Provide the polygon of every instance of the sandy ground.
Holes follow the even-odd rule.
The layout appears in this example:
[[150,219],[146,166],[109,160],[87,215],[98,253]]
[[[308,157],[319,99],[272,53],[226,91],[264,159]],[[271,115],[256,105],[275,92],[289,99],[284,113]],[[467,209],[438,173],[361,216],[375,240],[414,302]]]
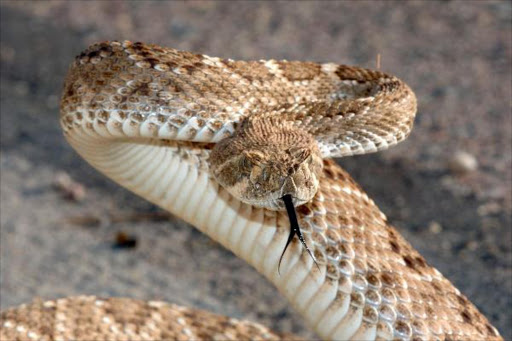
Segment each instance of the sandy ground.
[[[507,339],[512,339],[512,321],[511,188],[511,2],[280,2],[223,2],[163,3],[141,2],[41,2],[1,1],[1,156],[1,232],[0,295],[2,308],[30,301],[34,297],[52,298],[82,293],[164,300],[199,307],[236,317],[260,321],[282,331],[294,331],[305,337],[311,337],[299,316],[291,311],[284,299],[254,270],[215,243],[178,219],[144,219],[161,213],[156,208],[115,185],[83,162],[63,140],[57,120],[59,95],[66,70],[73,57],[92,42],[115,39],[151,42],[215,56],[248,59],[277,59],[325,61],[374,67],[377,54],[381,55],[381,68],[402,78],[415,90],[419,101],[419,112],[414,131],[407,141],[386,152],[340,160],[412,244],[482,310]],[[85,197],[78,201],[69,200],[52,185],[58,172],[65,172],[85,187]],[[450,165],[459,151],[468,152],[478,163],[478,169],[460,175]],[[137,246],[126,250],[113,247],[116,234],[121,231],[136,238]]]

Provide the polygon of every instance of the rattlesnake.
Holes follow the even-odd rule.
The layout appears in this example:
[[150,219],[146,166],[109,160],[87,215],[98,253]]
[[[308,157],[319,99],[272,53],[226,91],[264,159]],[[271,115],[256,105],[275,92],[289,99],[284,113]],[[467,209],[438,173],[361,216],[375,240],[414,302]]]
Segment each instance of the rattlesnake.
[[[95,44],[78,56],[67,75],[61,102],[61,123],[67,140],[90,164],[118,183],[194,225],[247,261],[274,283],[304,317],[305,321],[324,339],[463,339],[468,340],[501,339],[498,332],[473,305],[397,233],[374,203],[352,179],[330,158],[376,151],[386,148],[404,139],[412,127],[416,106],[415,94],[401,80],[382,72],[340,65],[268,60],[252,62],[225,60],[157,46],[125,41]],[[1,316],[1,336],[6,339],[87,338],[153,339],[158,338],[193,339],[288,338],[292,336],[275,334],[262,326],[163,303],[111,298],[77,297],[45,302],[39,301],[3,312]],[[251,168],[237,158],[224,174],[222,169],[232,150],[244,152],[243,142],[221,142],[241,134],[254,117],[265,127],[253,130],[258,135],[284,124],[290,130],[306,136],[304,144],[313,146],[313,152],[304,152],[304,145],[287,141],[287,150],[301,160],[317,154],[315,176],[308,178],[313,187],[303,201],[295,200],[300,228],[318,266],[295,238],[290,245],[278,271],[278,262],[287,240],[290,224],[277,193],[263,208],[243,203],[248,187],[259,182],[251,180]],[[263,148],[254,156],[289,169],[290,165]],[[263,176],[263,165],[253,177],[257,179]],[[307,186],[306,176],[296,187]]]

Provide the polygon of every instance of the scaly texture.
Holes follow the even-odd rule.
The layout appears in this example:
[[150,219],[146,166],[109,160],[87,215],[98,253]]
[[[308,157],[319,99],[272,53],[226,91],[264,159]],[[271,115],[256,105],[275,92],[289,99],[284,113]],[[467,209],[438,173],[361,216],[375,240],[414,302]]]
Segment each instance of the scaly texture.
[[[208,161],[213,143],[230,136],[241,118],[257,114],[283,117],[312,134],[318,142],[323,157],[342,156],[381,150],[405,138],[411,128],[416,106],[414,94],[404,83],[394,77],[379,72],[331,64],[265,61],[255,62],[234,62],[151,45],[113,42],[94,45],[77,58],[68,75],[61,104],[61,125],[70,144],[93,166],[118,183],[189,222],[246,260],[275,284],[320,336],[326,339],[424,339],[499,340],[499,334],[473,305],[399,235],[376,206],[346,172],[329,159],[324,159],[317,192],[312,201],[298,208],[299,222],[305,238],[319,264],[318,270],[296,239],[287,250],[278,276],[277,264],[288,235],[289,223],[286,213],[258,208],[243,203],[232,196],[211,177]],[[41,305],[37,304],[2,313],[2,335],[29,338],[33,335],[52,337],[57,334],[55,323],[42,322]],[[111,322],[112,328],[146,325],[152,318],[147,312],[125,319],[119,309],[121,325]],[[75,314],[83,298],[60,300],[64,316]],[[172,333],[173,320],[166,324],[156,324],[161,333]],[[107,304],[150,305],[139,301],[112,301]],[[95,322],[97,310],[92,309],[80,315]],[[96,334],[96,338],[110,338],[113,334]],[[134,328],[140,336],[143,328]]]
[[197,309],[175,305],[157,301],[144,301],[122,298],[111,298],[103,299],[92,296],[81,296],[49,301],[36,300],[32,304],[20,306],[16,309],[6,311],[2,315],[3,326],[1,335],[3,340],[139,340],[285,340],[292,340],[298,338],[290,334],[281,334],[271,331],[266,327],[256,323],[238,320]]

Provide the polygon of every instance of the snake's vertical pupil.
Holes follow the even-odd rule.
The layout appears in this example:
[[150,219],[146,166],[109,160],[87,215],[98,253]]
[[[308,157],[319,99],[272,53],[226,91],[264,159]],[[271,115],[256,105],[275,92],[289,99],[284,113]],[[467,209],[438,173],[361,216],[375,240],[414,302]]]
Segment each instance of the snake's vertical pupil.
[[318,269],[320,269],[318,264],[316,260],[308,247],[302,235],[296,214],[295,208],[293,204],[292,197],[289,193],[281,198],[284,202],[289,217],[290,223],[290,231],[287,242],[280,258],[278,266],[278,272],[280,275],[280,265],[287,248],[293,239],[296,234],[302,244],[306,250],[313,260]]

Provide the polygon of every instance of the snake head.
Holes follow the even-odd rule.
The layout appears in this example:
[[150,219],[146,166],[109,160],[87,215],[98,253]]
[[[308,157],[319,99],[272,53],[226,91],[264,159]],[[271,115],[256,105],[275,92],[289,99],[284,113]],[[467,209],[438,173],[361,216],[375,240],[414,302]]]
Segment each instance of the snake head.
[[295,206],[301,205],[311,200],[317,192],[319,184],[319,178],[323,165],[320,153],[315,140],[306,133],[283,129],[283,130],[267,136],[263,139],[253,139],[247,136],[247,130],[242,134],[236,134],[219,142],[213,149],[210,158],[210,168],[215,179],[230,193],[243,202],[255,206],[275,210],[286,210],[282,197],[290,195]]

